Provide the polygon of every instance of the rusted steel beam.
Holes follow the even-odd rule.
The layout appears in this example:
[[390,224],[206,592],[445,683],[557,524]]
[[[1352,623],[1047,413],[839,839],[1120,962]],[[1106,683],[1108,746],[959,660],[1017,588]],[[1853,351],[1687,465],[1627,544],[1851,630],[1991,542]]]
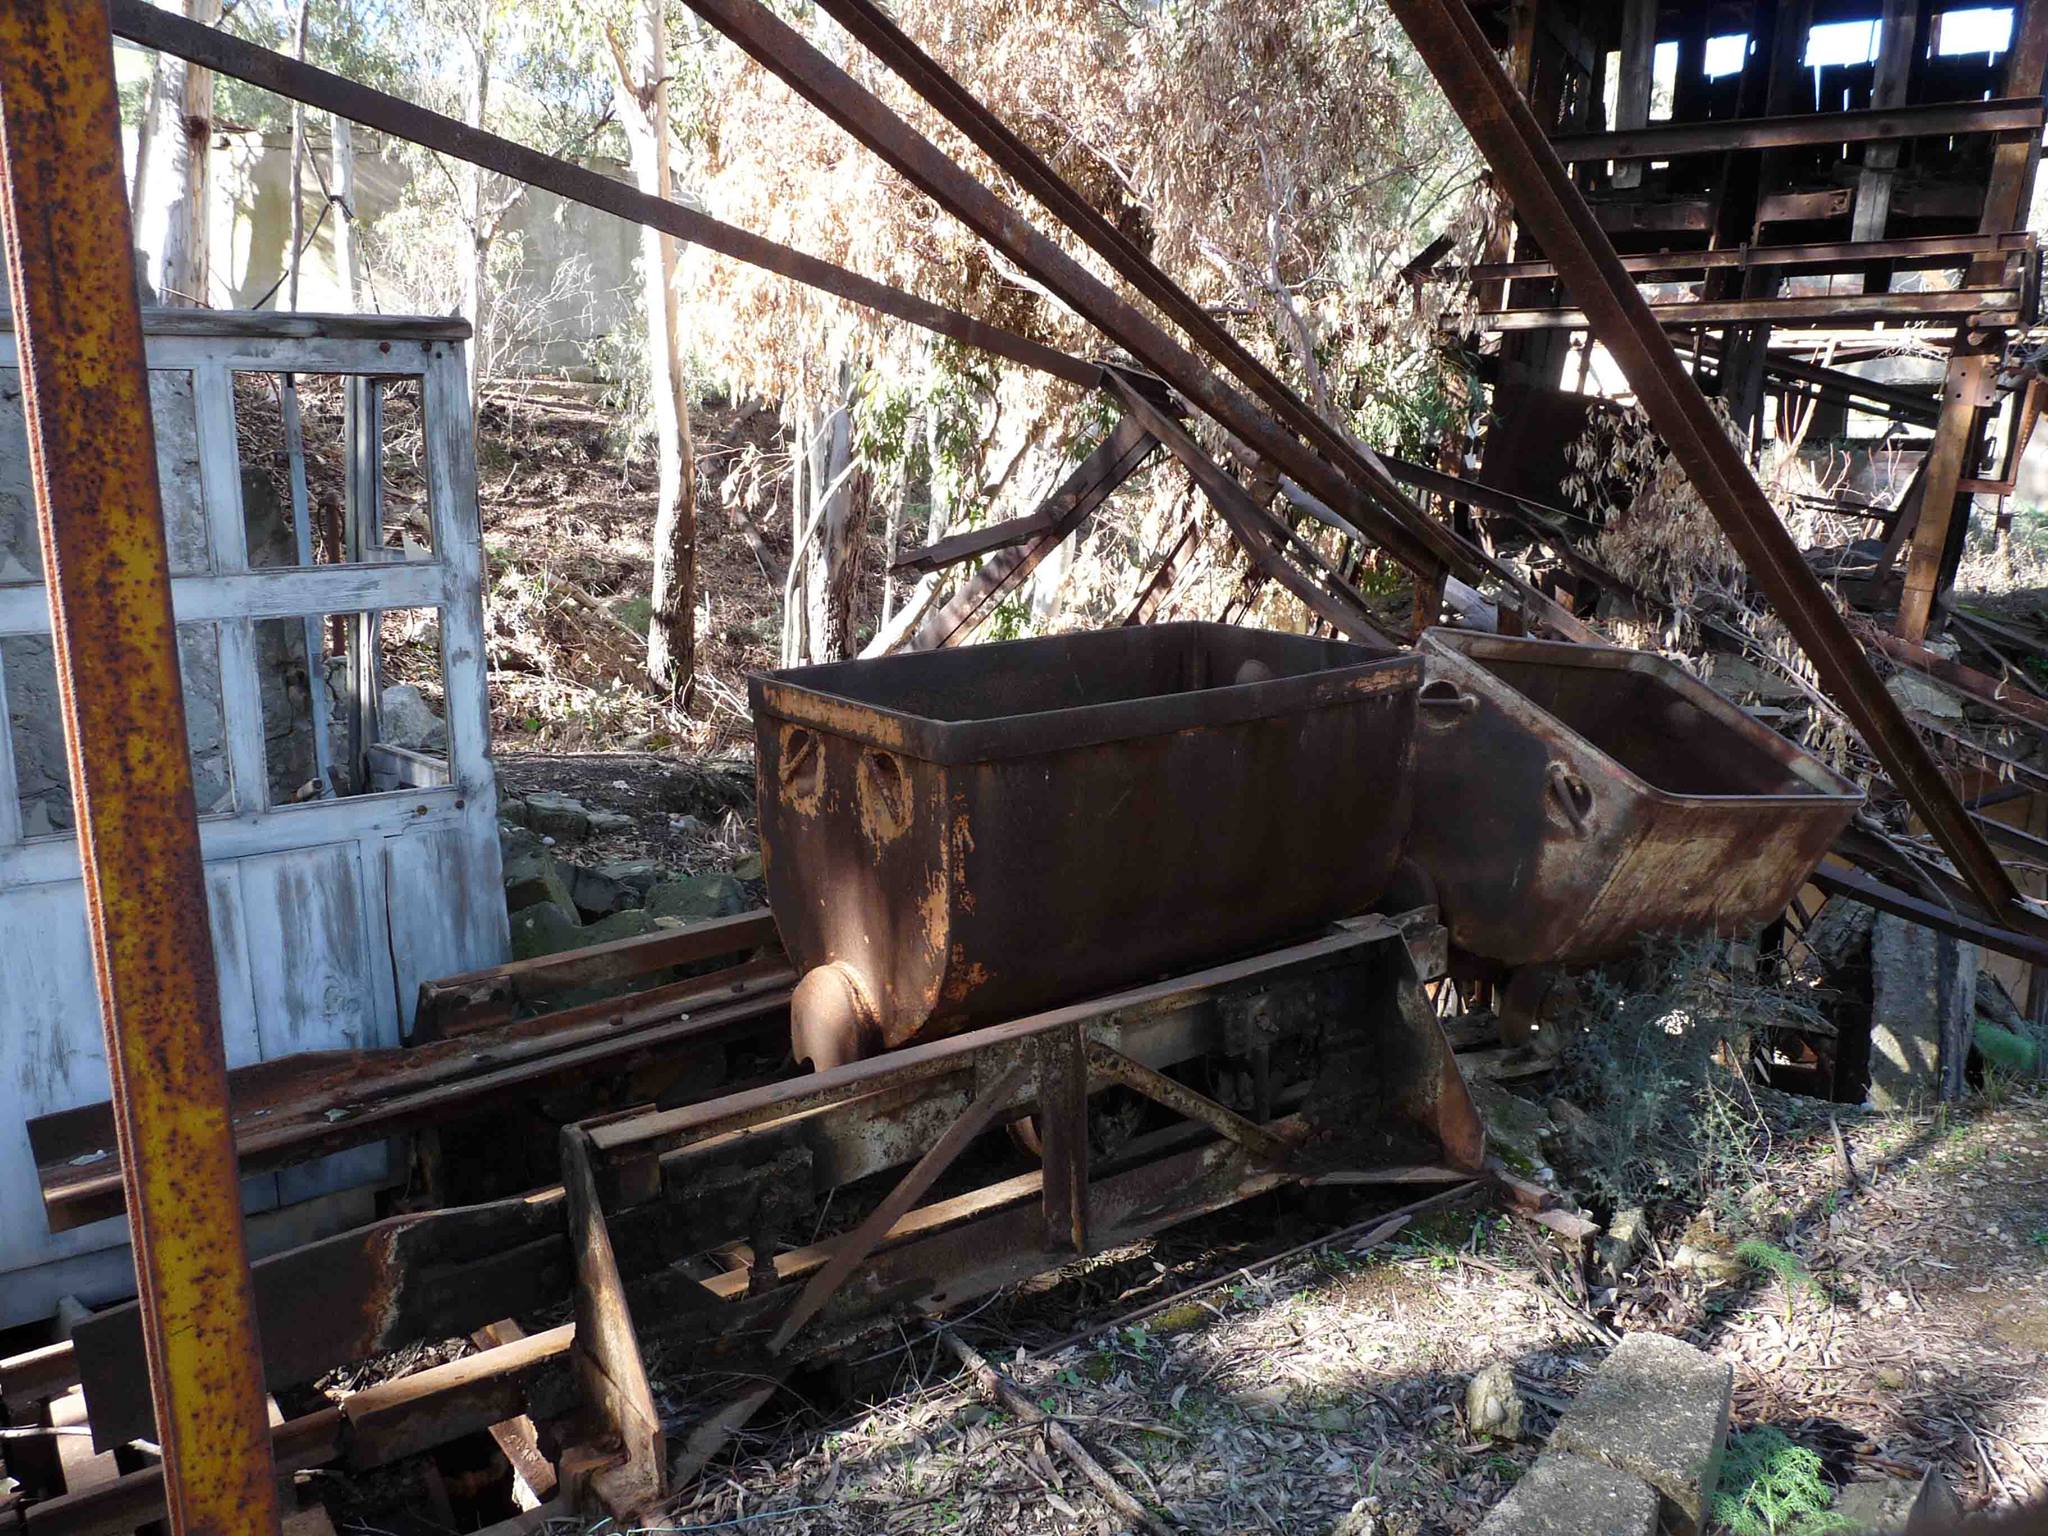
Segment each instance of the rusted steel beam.
[[[877,57],[1208,354],[1219,362],[1286,425],[1397,515],[1422,514],[1407,503],[1380,460],[1317,411],[1151,259],[1141,247],[1100,212],[978,98],[902,31],[873,0],[819,0],[819,6]],[[1472,552],[1440,547],[1437,557],[1455,568],[1469,563]]]
[[[413,1130],[478,1114],[551,1085],[620,1072],[781,1024],[794,975],[783,963],[753,962],[719,973],[416,1047],[372,1052],[333,1052],[236,1071],[230,1085],[250,1084],[249,1095],[232,1094],[235,1153],[243,1175],[292,1165]],[[66,1230],[122,1210],[125,1157],[77,1159],[108,1148],[99,1134],[107,1109],[99,1105],[39,1118],[28,1125],[31,1143],[37,1152],[47,1220],[54,1230]]]
[[1809,145],[1827,145],[2015,131],[2038,131],[2046,120],[2040,97],[1841,111],[1637,127],[1613,132],[1562,135],[1550,141],[1560,160],[1568,163],[1672,158],[1686,155]]
[[1090,1043],[1085,1054],[1090,1071],[1103,1076],[1233,1141],[1263,1162],[1276,1163],[1285,1159],[1289,1145],[1273,1132],[1212,1099],[1101,1043]]
[[650,227],[1082,387],[1094,384],[1094,367],[1050,347],[773,242],[676,203],[639,192],[634,187],[260,47],[139,0],[110,0],[115,33],[123,38],[451,156],[640,225]]
[[[558,1189],[482,1205],[398,1216],[260,1260],[252,1268],[267,1387],[275,1393],[313,1380],[334,1367],[373,1357],[412,1343],[465,1333],[505,1317],[546,1311],[570,1294],[572,1274],[562,1199]],[[85,1388],[96,1451],[155,1434],[142,1371],[141,1329],[133,1305],[98,1312],[80,1324],[74,1336],[77,1375]]]
[[1215,374],[1137,306],[1117,294],[776,16],[753,0],[689,0],[695,11],[969,228],[1047,287],[1053,295],[1213,417],[1356,519],[1369,535],[1405,565],[1422,572],[1447,564],[1463,572],[1484,564],[1445,528],[1409,504],[1390,480],[1356,485],[1328,461],[1281,427]]
[[1523,100],[1505,76],[1468,11],[1458,0],[1391,0],[1393,9],[1502,182],[1520,218],[1559,269],[1565,282],[1750,573],[1810,657],[1822,682],[1981,899],[2000,914],[2017,912],[2014,887],[1917,735],[1872,669],[1860,645],[1773,510],[1744,458],[1695,384]]
[[421,983],[414,1026],[415,1041],[468,1032],[507,1021],[516,1007],[560,991],[597,984],[626,981],[671,968],[758,949],[779,949],[780,942],[771,912],[763,908],[733,916],[694,923],[682,929],[618,940],[564,953],[517,961]]
[[978,1095],[854,1231],[840,1241],[831,1260],[808,1282],[766,1346],[770,1354],[779,1354],[888,1236],[895,1224],[904,1217],[974,1140],[990,1129],[1031,1073],[1028,1065],[1019,1062]]
[[269,1536],[279,1520],[229,1113],[216,974],[193,787],[120,135],[111,37],[102,0],[9,0],[0,6],[0,204],[29,443],[90,932],[121,1146],[132,1241],[174,1531],[199,1536]]
[[2005,682],[1899,637],[1872,628],[1866,631],[1866,639],[1901,666],[1923,674],[2036,731],[2048,732],[2048,702],[2010,687]]
[[[1354,641],[1392,647],[1400,644],[1372,616],[1362,597],[1295,533],[1257,504],[1238,482],[1213,461],[1184,430],[1119,371],[1110,370],[1105,375],[1127,411],[1172,453],[1223,517],[1239,545],[1261,571],[1287,588],[1312,612]],[[1290,545],[1297,550],[1310,550],[1334,592],[1301,570],[1282,550]]]
[[1911,894],[1862,872],[1824,864],[1813,873],[1810,883],[1832,896],[1840,896],[1995,952],[2040,965],[2048,965],[2048,940],[1985,922],[1973,916]]

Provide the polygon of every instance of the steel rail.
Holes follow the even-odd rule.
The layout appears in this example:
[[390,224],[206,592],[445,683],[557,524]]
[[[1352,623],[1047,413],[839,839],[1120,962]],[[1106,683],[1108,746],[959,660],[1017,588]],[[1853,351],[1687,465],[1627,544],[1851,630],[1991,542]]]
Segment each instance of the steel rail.
[[1756,581],[1814,664],[1821,681],[1981,899],[2016,925],[2033,926],[2001,864],[1941,774],[1940,769],[1877,676],[1852,632],[1775,514],[1740,449],[1727,436],[1521,96],[1507,77],[1461,0],[1390,0],[1393,10],[1502,183],[1516,209],[1614,357],[1651,419]]
[[173,14],[143,0],[110,0],[114,31],[117,36],[556,194],[563,198],[666,233],[1085,388],[1097,384],[1098,369],[1083,360],[720,221],[684,205],[647,194],[603,175]]
[[1385,548],[1414,572],[1431,575],[1445,566],[1465,572],[1482,567],[1483,557],[1460,546],[1454,535],[1412,506],[1386,476],[1386,488],[1371,498],[1323,457],[1265,415],[1139,308],[1115,292],[780,19],[753,0],[688,0],[693,10],[956,218],[1044,285],[1057,299],[1267,457],[1347,511]]
[[[1100,212],[1001,119],[902,30],[871,0],[817,0],[818,6],[840,24],[1132,286],[1229,371],[1285,423],[1340,468],[1350,471],[1394,517],[1413,521],[1425,538],[1441,543],[1434,531],[1441,527],[1404,494],[1382,460],[1326,419]],[[1444,543],[1437,553],[1447,566],[1469,567],[1473,553]]]
[[0,0],[0,220],[20,354],[29,457],[52,614],[52,635],[84,890],[123,1167],[151,1390],[160,1426],[171,1528],[182,1536],[271,1536],[280,1518],[228,1104],[219,997],[190,759],[119,125],[112,42],[103,0]]

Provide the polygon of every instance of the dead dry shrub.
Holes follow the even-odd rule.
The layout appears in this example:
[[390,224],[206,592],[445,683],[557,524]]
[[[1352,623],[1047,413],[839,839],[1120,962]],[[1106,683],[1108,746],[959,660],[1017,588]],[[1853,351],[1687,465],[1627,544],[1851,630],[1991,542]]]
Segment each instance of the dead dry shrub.
[[1752,1064],[1768,1031],[1824,1025],[1808,989],[1770,960],[1721,940],[1648,940],[1633,958],[1592,972],[1582,983],[1580,1003],[1568,1023],[1560,1096],[1584,1111],[1567,1148],[1573,1180],[1584,1193],[1615,1209],[1665,1200],[1701,1201],[1752,1182],[1770,1146],[1772,1120]]

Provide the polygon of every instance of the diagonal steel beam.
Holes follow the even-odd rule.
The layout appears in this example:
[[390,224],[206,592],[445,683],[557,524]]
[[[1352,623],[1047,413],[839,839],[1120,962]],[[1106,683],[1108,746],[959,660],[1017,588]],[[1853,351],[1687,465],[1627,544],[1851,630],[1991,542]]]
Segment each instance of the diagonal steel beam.
[[229,1110],[217,981],[193,787],[120,136],[112,46],[104,0],[0,0],[0,223],[20,354],[30,465],[48,583],[58,684],[92,947],[172,1528],[182,1536],[268,1536],[279,1518]]
[[566,199],[663,232],[1086,388],[1094,385],[1095,367],[1050,347],[745,231],[678,203],[645,194],[621,182],[173,14],[143,0],[110,0],[114,31],[120,37],[547,191]]
[[1814,664],[1823,687],[1854,725],[1972,888],[1994,912],[2019,921],[2024,914],[2005,871],[1870,665],[1861,647],[1764,495],[1740,449],[1727,436],[1522,98],[1503,71],[1462,0],[1389,0],[1393,10],[1484,154],[1524,222],[1563,279],[1752,576]]
[[[1438,526],[1407,498],[1380,459],[1325,418],[1149,257],[1141,247],[1101,213],[976,96],[896,25],[873,0],[816,0],[821,8],[911,87],[980,150],[1266,405],[1281,421],[1359,483],[1375,501],[1398,517]],[[1472,554],[1444,541],[1438,553],[1448,566],[1469,564]]]

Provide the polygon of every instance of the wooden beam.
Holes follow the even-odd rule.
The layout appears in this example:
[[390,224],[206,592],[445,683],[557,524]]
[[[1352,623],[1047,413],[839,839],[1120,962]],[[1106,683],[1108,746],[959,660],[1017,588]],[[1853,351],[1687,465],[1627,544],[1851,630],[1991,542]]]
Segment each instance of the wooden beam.
[[[1707,325],[1766,324],[1777,326],[1826,326],[1852,322],[1907,322],[1926,319],[1963,318],[1972,323],[2013,324],[2016,319],[2022,295],[2011,289],[1967,289],[1948,292],[1802,296],[1721,301],[1674,301],[1651,304],[1651,313],[1664,325],[1678,327]],[[1588,328],[1583,310],[1567,308],[1504,311],[1479,318],[1479,330],[1493,332]]]
[[[1659,0],[1624,0],[1620,46],[1620,64],[1614,137],[1625,137],[1648,126],[1652,93]],[[1611,184],[1619,190],[1640,186],[1645,167],[1638,162],[1616,166]]]
[[2037,135],[2048,118],[2039,96],[2029,98],[1869,109],[1649,126],[1608,133],[1562,136],[1551,140],[1560,158],[1568,162],[1667,159],[1690,155],[1800,146],[1827,145],[1974,134],[2034,131]]
[[1957,512],[1960,490],[1976,440],[1979,414],[1984,405],[1991,357],[1980,351],[1962,351],[1952,356],[1943,395],[1942,412],[1928,459],[1918,523],[1914,531],[1895,632],[1916,644],[1925,638],[1932,615],[1951,526]]
[[953,644],[970,629],[990,603],[1019,583],[1160,446],[1157,439],[1129,416],[1121,420],[1032,517],[1045,516],[1047,526],[1024,547],[1004,552],[977,571],[941,609],[924,623],[904,649],[925,650]]
[[[1917,36],[1919,0],[1886,0],[1880,25],[1881,51],[1876,66],[1871,105],[1876,113],[1897,112],[1906,101]],[[1852,240],[1881,241],[1888,221],[1894,179],[1899,158],[1899,145],[1895,139],[1885,138],[1866,147],[1858,183],[1852,223]]]
[[[2009,231],[2004,233],[1896,238],[1891,240],[1811,242],[1777,246],[1744,245],[1725,249],[1659,252],[1621,257],[1623,268],[1632,274],[1674,277],[1687,273],[1766,266],[1810,268],[1820,272],[1837,271],[1877,262],[1903,268],[1962,267],[1970,260],[1985,257],[2003,258],[2032,252],[2036,243],[2031,233]],[[1432,275],[1475,282],[1556,278],[1556,265],[1546,259],[1441,267]]]

